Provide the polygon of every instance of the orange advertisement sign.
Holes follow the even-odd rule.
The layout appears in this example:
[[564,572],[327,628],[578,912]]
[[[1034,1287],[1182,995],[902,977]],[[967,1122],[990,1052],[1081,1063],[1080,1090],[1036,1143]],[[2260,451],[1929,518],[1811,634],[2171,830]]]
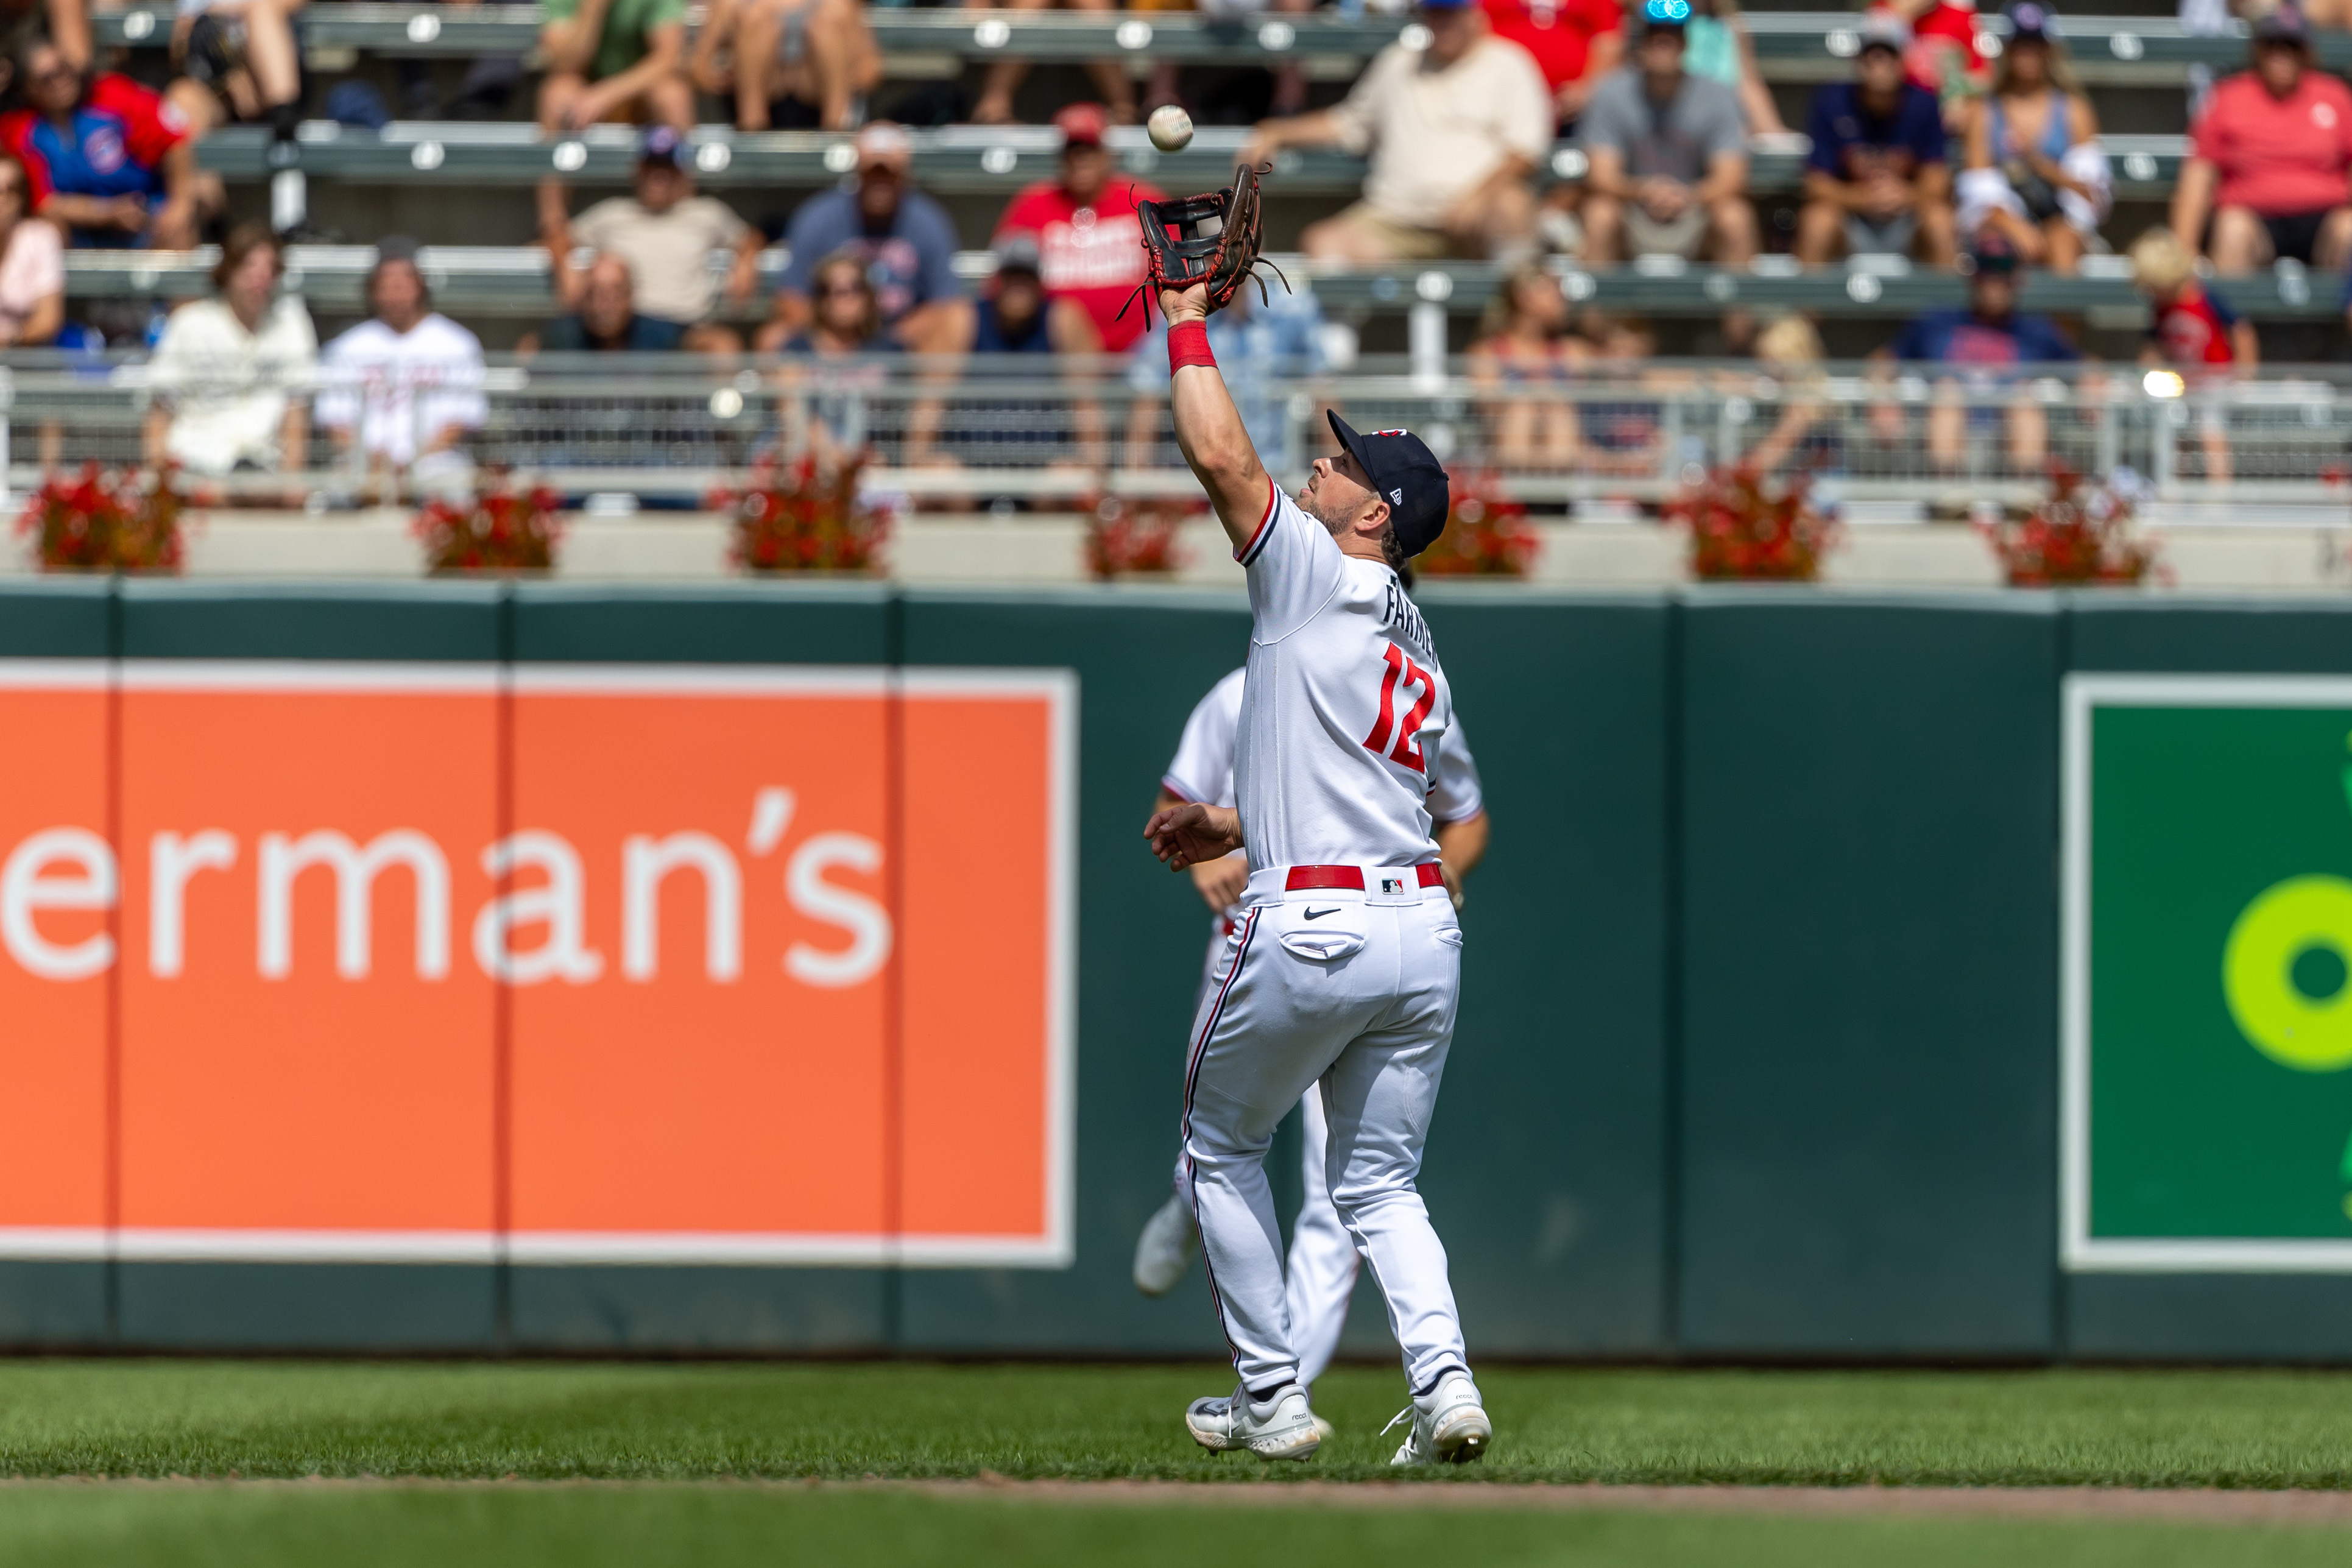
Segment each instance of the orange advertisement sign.
[[0,725],[17,763],[0,782],[0,1254],[164,1258],[1064,1265],[1070,1259],[1072,835],[1076,684],[1066,672],[730,668],[0,661]]

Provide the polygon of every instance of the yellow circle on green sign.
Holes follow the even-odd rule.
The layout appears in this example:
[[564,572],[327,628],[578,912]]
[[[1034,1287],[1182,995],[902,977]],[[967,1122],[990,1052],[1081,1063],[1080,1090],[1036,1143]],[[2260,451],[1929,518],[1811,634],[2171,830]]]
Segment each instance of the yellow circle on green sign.
[[2352,881],[2328,875],[2306,875],[2281,881],[2258,895],[2238,917],[2227,939],[2223,958],[2224,994],[2233,1018],[2249,1041],[2267,1056],[2289,1068],[2310,1072],[2336,1071],[2352,1065],[2352,984],[2326,998],[2312,998],[2294,985],[2291,973],[2297,957],[2315,947],[2331,950],[2352,969]]

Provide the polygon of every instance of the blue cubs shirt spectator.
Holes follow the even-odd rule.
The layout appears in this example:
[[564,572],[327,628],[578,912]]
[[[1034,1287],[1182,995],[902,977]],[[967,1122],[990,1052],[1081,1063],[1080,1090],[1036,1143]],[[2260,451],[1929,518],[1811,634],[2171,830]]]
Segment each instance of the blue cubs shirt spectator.
[[121,247],[142,243],[152,227],[172,231],[153,236],[160,244],[183,245],[194,242],[194,172],[168,167],[188,137],[186,122],[160,95],[121,75],[101,72],[83,80],[52,47],[30,51],[27,90],[34,106],[0,116],[0,146],[18,159],[28,174],[32,211],[64,226],[78,244]]

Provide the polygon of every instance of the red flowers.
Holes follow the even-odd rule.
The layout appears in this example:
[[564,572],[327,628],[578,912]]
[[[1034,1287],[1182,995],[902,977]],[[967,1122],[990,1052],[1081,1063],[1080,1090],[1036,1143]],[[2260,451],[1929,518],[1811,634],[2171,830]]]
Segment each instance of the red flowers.
[[411,523],[410,531],[424,543],[429,570],[436,574],[551,569],[564,526],[557,515],[562,497],[542,487],[522,495],[503,488],[457,502],[437,498],[429,500]]
[[45,570],[102,570],[175,573],[183,564],[184,548],[180,524],[183,500],[173,482],[175,470],[168,466],[155,472],[152,488],[139,471],[103,472],[93,463],[85,466],[77,479],[51,478],[29,500],[16,526],[18,535],[35,537],[37,554]]
[[1450,474],[1451,508],[1444,531],[1415,561],[1416,571],[1423,575],[1493,575],[1524,577],[1540,547],[1540,537],[1528,521],[1526,505],[1507,499],[1495,475],[1480,472]]
[[1186,502],[1164,500],[1132,500],[1108,496],[1096,506],[1089,520],[1084,547],[1088,571],[1097,580],[1108,581],[1123,574],[1168,574],[1179,570],[1186,561],[1179,541],[1185,520],[1206,510],[1205,501]]
[[1691,530],[1690,571],[1699,580],[1811,581],[1819,576],[1822,560],[1838,541],[1839,525],[1810,506],[1806,479],[1791,479],[1778,496],[1767,493],[1761,475],[1750,466],[1742,465],[1718,468],[1662,507],[1664,519]]
[[891,523],[890,510],[859,497],[858,479],[867,460],[864,454],[825,468],[809,453],[785,463],[765,458],[751,469],[750,484],[742,491],[715,490],[708,502],[712,510],[731,512],[735,522],[730,559],[742,570],[764,573],[803,571],[870,571],[876,568]]
[[2109,487],[2093,484],[2063,462],[2053,459],[2049,466],[2053,493],[2025,520],[1978,525],[2000,561],[2011,586],[2057,586],[2099,584],[2137,584],[2156,568],[2157,546],[2134,537],[2130,526],[2134,508],[2128,499]]

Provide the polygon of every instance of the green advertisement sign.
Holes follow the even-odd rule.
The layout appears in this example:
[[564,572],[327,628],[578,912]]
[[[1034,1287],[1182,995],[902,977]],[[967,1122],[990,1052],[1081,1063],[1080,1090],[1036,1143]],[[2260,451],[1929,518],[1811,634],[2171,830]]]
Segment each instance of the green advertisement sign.
[[2125,1270],[2352,1271],[2352,680],[2331,679],[2073,676],[2065,691],[2063,1121],[2062,1247],[2069,1268]]

